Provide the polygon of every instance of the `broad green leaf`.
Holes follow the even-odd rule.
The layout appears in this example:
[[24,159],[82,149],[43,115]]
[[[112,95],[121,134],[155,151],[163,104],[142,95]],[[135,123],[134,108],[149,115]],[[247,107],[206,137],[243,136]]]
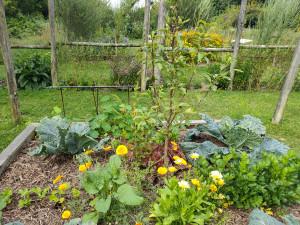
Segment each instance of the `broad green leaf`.
[[101,199],[97,198],[95,202],[95,209],[98,211],[96,212],[105,213],[103,214],[107,213],[110,207],[111,203],[111,196],[108,196],[107,199],[103,199],[103,198]]
[[258,209],[254,209],[251,213],[249,217],[249,221],[248,225],[285,225],[276,219],[268,215],[262,211]]
[[82,220],[82,225],[97,225],[98,223],[99,218],[100,216],[98,212],[92,212],[90,213],[84,214]]
[[136,194],[136,192],[133,187],[127,184],[123,184],[125,185],[120,186],[117,191],[116,196],[116,197],[118,200],[126,205],[129,205],[134,206],[142,204],[143,200],[143,198]]

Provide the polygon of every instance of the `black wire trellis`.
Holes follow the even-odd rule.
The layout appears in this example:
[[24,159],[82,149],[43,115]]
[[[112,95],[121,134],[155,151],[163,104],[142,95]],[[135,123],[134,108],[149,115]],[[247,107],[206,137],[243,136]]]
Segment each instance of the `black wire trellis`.
[[130,104],[130,89],[131,91],[134,87],[133,85],[121,86],[99,86],[93,85],[95,86],[55,86],[47,87],[47,89],[52,89],[59,90],[60,92],[61,101],[62,105],[63,115],[66,116],[65,103],[64,99],[64,95],[63,90],[66,89],[88,90],[90,90],[92,91],[94,105],[95,107],[95,111],[98,116],[99,112],[99,90],[102,89],[112,89],[123,90],[127,90],[127,96],[128,104]]

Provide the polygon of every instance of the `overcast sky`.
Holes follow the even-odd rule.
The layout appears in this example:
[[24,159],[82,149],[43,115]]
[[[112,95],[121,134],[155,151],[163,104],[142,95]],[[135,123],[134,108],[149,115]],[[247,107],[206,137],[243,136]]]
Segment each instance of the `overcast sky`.
[[[110,0],[111,3],[113,7],[118,7],[121,1],[122,0]],[[144,0],[140,0],[140,3],[138,4],[143,5]]]

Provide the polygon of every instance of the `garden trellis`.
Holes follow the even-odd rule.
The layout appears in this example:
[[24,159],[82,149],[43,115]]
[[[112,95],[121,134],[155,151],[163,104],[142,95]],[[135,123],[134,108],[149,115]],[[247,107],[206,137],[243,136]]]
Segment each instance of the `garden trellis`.
[[[12,48],[39,49],[51,49],[51,73],[52,83],[55,87],[57,83],[57,45],[78,46],[105,47],[126,48],[140,48],[144,50],[144,55],[145,59],[143,71],[141,75],[141,90],[146,89],[147,57],[147,50],[146,45],[148,40],[150,15],[150,0],[145,0],[144,35],[144,44],[138,44],[107,43],[89,42],[74,42],[58,43],[56,42],[54,0],[48,0],[50,29],[51,33],[51,45],[16,45],[10,46],[8,38],[6,22],[4,10],[3,0],[1,0],[1,45],[5,64],[7,71],[8,90],[12,107],[12,112],[13,120],[17,122],[20,120],[20,114],[15,77],[12,62],[10,50]],[[293,48],[296,46],[276,45],[240,45],[240,40],[242,33],[243,15],[245,11],[247,0],[242,0],[239,20],[234,48],[230,47],[226,48],[202,48],[201,51],[206,52],[233,52],[233,58],[230,71],[231,73],[231,88],[233,82],[235,66],[239,48],[242,49],[288,49]],[[286,83],[283,87],[280,101],[273,119],[273,122],[278,123],[281,119],[286,102],[293,85],[296,75],[297,69],[299,65],[299,50],[295,52],[295,53],[293,62],[289,73],[286,79]],[[164,28],[165,24],[165,4],[164,0],[160,0],[158,27],[160,29]],[[159,72],[157,69],[155,74],[156,80],[160,80]],[[280,111],[281,116],[277,116],[279,111]],[[160,40],[162,44],[164,40]]]

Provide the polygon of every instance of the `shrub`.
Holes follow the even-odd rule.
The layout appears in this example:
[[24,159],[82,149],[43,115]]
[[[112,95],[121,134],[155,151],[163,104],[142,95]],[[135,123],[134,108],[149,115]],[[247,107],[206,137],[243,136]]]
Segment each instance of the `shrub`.
[[228,195],[236,207],[246,209],[265,205],[270,206],[281,206],[294,203],[300,200],[300,185],[299,181],[300,177],[300,159],[293,151],[285,155],[279,155],[263,152],[259,159],[252,158],[245,153],[239,153],[232,150],[228,155],[221,155],[217,154],[209,159],[205,159],[203,158],[196,161],[195,167],[198,173],[207,177],[209,176],[209,172],[217,169],[224,175],[225,185],[223,191],[225,195]]
[[30,88],[32,89],[37,88],[46,87],[51,85],[51,76],[50,57],[48,54],[44,55],[40,54],[29,55],[31,56],[20,57],[18,58],[15,64],[16,79],[17,81],[18,87],[25,89]]

